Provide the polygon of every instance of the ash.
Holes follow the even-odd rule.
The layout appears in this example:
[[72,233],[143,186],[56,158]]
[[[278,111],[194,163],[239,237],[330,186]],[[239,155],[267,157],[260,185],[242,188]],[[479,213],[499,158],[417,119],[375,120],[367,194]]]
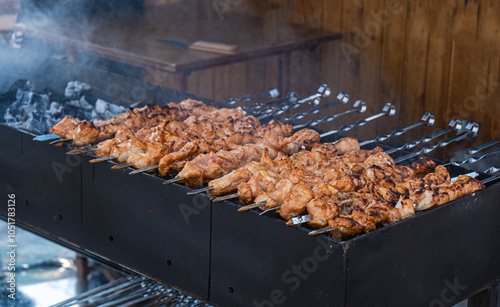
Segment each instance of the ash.
[[90,121],[103,120],[107,120],[125,111],[124,107],[98,99],[93,103],[89,102],[85,95],[91,88],[87,83],[76,81],[71,81],[67,84],[62,101],[51,101],[49,94],[35,93],[35,85],[28,80],[25,85],[17,90],[16,99],[7,109],[4,115],[4,119],[5,123],[16,128],[38,134],[44,134],[49,133],[50,128],[59,122],[65,116],[71,116],[79,120],[85,119]]

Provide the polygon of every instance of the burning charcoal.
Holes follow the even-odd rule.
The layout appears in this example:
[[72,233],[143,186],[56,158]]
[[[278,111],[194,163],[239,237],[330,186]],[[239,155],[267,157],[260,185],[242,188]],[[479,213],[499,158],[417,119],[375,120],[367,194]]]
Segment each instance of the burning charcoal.
[[101,99],[96,100],[95,113],[95,119],[98,120],[106,120],[110,119],[118,114],[122,113],[126,111],[126,108],[113,104],[112,104]]
[[91,121],[100,120],[107,120],[125,111],[126,108],[98,99],[95,107],[87,101],[84,92],[90,89],[89,85],[85,83],[77,81],[69,82],[65,91],[65,95],[69,100],[64,102],[50,101],[48,95],[35,93],[33,83],[27,81],[21,80],[15,84],[21,87],[17,90],[16,99],[5,111],[4,118],[5,123],[23,130],[28,130],[38,134],[42,134],[46,133],[65,116],[71,116],[79,120],[87,119]]
[[91,86],[86,83],[78,81],[69,81],[67,85],[65,91],[65,97],[69,99],[79,99],[84,93],[86,91],[90,90]]
[[63,111],[63,106],[59,104],[60,103],[53,101],[50,105],[49,111],[48,109],[47,113],[52,117],[57,118],[62,117]]

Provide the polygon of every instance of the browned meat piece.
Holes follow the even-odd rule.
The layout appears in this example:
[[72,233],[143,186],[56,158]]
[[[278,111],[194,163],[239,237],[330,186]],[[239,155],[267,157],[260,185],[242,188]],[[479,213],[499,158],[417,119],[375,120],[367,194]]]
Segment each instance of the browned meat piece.
[[129,153],[145,153],[147,149],[147,145],[136,138],[133,138],[117,145],[110,150],[110,156],[117,157],[117,161],[121,163],[125,163],[128,159]]
[[426,186],[423,190],[411,191],[410,194],[410,199],[413,201],[415,210],[418,211],[424,210],[434,206],[443,204],[479,190],[484,189],[485,186],[479,181],[469,176],[461,175],[453,182],[448,182],[435,186]]
[[308,213],[312,216],[312,220],[308,223],[313,227],[320,228],[328,225],[328,221],[333,219],[337,217],[341,212],[342,204],[340,200],[336,197],[329,196],[323,195],[324,196],[317,197],[307,203],[306,207]]
[[100,137],[100,130],[91,123],[85,120],[84,119],[77,127],[70,131],[68,136],[73,139],[73,145],[78,146],[82,146],[90,144],[102,140],[98,137]]
[[237,189],[239,184],[247,181],[251,178],[254,173],[265,170],[267,169],[259,163],[254,161],[247,164],[244,167],[237,169],[222,177],[211,181],[207,184],[215,189],[208,191],[208,195],[217,196],[229,193]]
[[288,194],[283,202],[279,211],[280,215],[283,219],[288,220],[292,218],[300,215],[304,213],[306,208],[307,203],[313,199],[314,195],[313,191],[304,183],[296,184],[290,194]]
[[317,144],[312,147],[310,151],[319,151],[328,153],[332,153],[336,151],[338,155],[343,155],[347,153],[360,150],[358,139],[346,137],[338,140],[332,143],[327,143]]
[[268,170],[264,170],[256,172],[247,182],[240,183],[237,187],[239,198],[243,204],[247,204],[251,202],[262,192],[266,192],[272,189],[282,178],[279,174]]
[[64,139],[70,138],[72,137],[71,132],[73,130],[82,122],[74,118],[69,116],[66,116],[58,123],[50,129],[50,132],[59,136]]
[[147,148],[145,153],[130,153],[127,159],[127,163],[133,163],[133,167],[139,169],[150,166],[158,164],[161,158],[165,155],[171,150],[170,146],[160,143],[153,142],[147,144]]
[[117,138],[113,138],[113,139],[106,140],[98,144],[98,147],[94,152],[95,155],[101,157],[106,157],[110,156],[110,152],[112,148],[120,143],[120,142]]
[[365,226],[361,224],[356,220],[349,216],[341,215],[335,219],[328,222],[329,227],[334,228],[331,232],[332,237],[338,240],[342,240],[342,237],[348,236],[352,236],[361,232],[365,227]]

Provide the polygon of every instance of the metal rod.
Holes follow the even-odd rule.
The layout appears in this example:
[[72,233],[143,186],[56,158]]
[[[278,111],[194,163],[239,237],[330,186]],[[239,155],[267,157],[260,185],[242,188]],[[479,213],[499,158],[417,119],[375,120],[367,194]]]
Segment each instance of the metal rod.
[[296,108],[306,103],[309,103],[315,106],[319,104],[321,98],[323,97],[327,98],[330,94],[330,87],[324,84],[318,88],[317,93],[305,98],[298,101],[290,104],[286,104],[276,107],[271,113],[260,116],[257,118],[260,120],[270,117],[279,115],[283,113],[288,110]]
[[[285,102],[297,101],[299,97],[299,95],[298,94],[293,92],[289,92],[286,97],[284,97],[276,99],[263,103],[256,103],[252,105],[244,107],[244,110],[249,111],[253,111],[254,116],[261,113],[264,110],[254,111],[253,110],[257,109],[276,104],[281,104]],[[274,107],[269,107],[267,110],[270,112]]]
[[166,180],[167,181],[163,182],[163,185],[166,185],[177,182],[181,181],[184,179],[181,177],[177,177],[172,179]]
[[481,180],[482,183],[485,184],[495,181],[500,178],[500,175],[496,176],[495,176]]
[[61,143],[69,142],[75,140],[72,138],[68,138],[66,139],[61,139],[54,141],[53,141],[48,144],[52,145],[55,145]]
[[282,207],[280,206],[277,206],[270,208],[266,210],[265,210],[258,215],[263,215],[269,212],[275,211],[276,210]]
[[427,143],[436,138],[447,133],[454,131],[458,131],[462,129],[462,121],[458,119],[452,119],[449,124],[449,126],[455,127],[452,129],[445,129],[431,135],[424,137],[419,140],[415,142],[408,142],[401,146],[402,147],[395,148],[385,151],[385,153],[390,154],[402,150],[407,150],[412,148],[418,145]]
[[484,154],[484,155],[477,158],[471,157],[460,162],[458,161],[449,162],[452,164],[456,166],[459,166],[468,163],[475,163],[481,160],[491,157],[500,155],[500,151],[495,151],[497,152],[492,152]]
[[265,206],[267,203],[267,201],[261,201],[263,202],[258,202],[253,204],[247,205],[239,208],[237,211],[245,211],[258,207]]
[[389,134],[377,136],[376,138],[362,142],[358,145],[361,147],[375,142],[381,142],[386,140],[392,137],[399,136],[407,132],[408,131],[413,129],[424,125],[428,126],[432,126],[434,123],[435,119],[433,114],[431,113],[426,113],[422,116],[421,120],[424,122],[420,122],[402,129],[399,129],[395,130]]
[[[251,110],[255,108],[264,107],[266,107],[256,111],[254,111],[253,116],[258,116],[266,113],[270,113],[274,111],[279,108],[283,107],[290,103],[294,103],[299,100],[299,96],[297,93],[293,92],[289,92],[286,97],[285,97],[278,99],[262,104],[256,104],[255,107],[253,106],[248,107],[247,110]],[[276,106],[268,106],[272,104],[279,104]]]
[[109,156],[111,157],[106,157],[93,159],[88,162],[92,163],[96,163],[106,161],[117,159],[119,157]]
[[309,232],[308,235],[316,235],[324,233],[335,230],[335,228],[329,227],[325,227],[327,228],[323,228],[312,231]]
[[93,151],[98,148],[96,147],[98,146],[89,145],[87,145],[85,146],[71,150],[71,151],[66,152],[66,154],[71,155],[76,155],[83,154],[88,152]]
[[38,141],[43,141],[56,140],[60,138],[58,135],[52,134],[47,134],[43,135],[40,135],[33,138],[33,140]]
[[396,111],[395,107],[393,104],[387,103],[384,107],[382,112],[362,120],[360,120],[355,123],[351,125],[346,125],[342,127],[337,130],[332,130],[324,133],[320,135],[321,138],[334,134],[347,131],[353,128],[362,126],[373,120],[374,120],[383,116],[387,116],[391,117],[395,115]]
[[192,191],[187,193],[187,195],[192,195],[197,194],[208,191],[212,190],[215,188],[212,186],[208,186],[206,187]]
[[213,201],[221,201],[237,198],[239,197],[239,194],[237,193],[233,193],[235,194],[231,194],[224,196],[218,197],[211,200]]
[[159,168],[159,164],[155,165],[150,166],[135,170],[129,173],[129,175],[132,175],[148,171],[157,169]]
[[420,151],[406,155],[402,157],[395,159],[395,163],[399,163],[406,160],[422,154],[426,154],[438,148],[444,147],[448,145],[453,142],[456,142],[465,138],[470,134],[476,135],[479,128],[479,124],[475,122],[469,122],[465,129],[466,131],[460,133],[448,139],[440,141],[439,143],[433,146],[425,147],[420,150]]
[[110,169],[121,169],[132,166],[135,164],[133,163],[125,163],[123,164],[119,164],[115,165]]
[[468,155],[472,155],[482,150],[492,146],[500,142],[500,141],[496,141],[491,141],[482,145],[468,150],[467,153]]
[[498,168],[494,166],[493,166],[489,168],[484,171],[485,174],[492,174],[497,172],[500,171],[500,168]]
[[238,99],[230,99],[224,102],[226,104],[232,105],[239,102],[246,101],[254,100],[255,99],[266,98],[268,97],[272,99],[279,97],[280,93],[279,93],[278,89],[273,89],[267,92],[249,95],[247,95]]
[[337,96],[337,100],[331,102],[321,106],[317,106],[310,109],[309,111],[295,114],[292,117],[288,118],[281,119],[282,122],[290,122],[296,120],[301,119],[309,115],[316,114],[323,110],[324,110],[339,104],[345,105],[348,101],[349,99],[349,95],[345,93],[339,93]]
[[365,102],[361,100],[357,100],[353,105],[353,109],[351,109],[341,113],[326,116],[321,119],[317,120],[311,120],[305,124],[301,124],[293,126],[294,129],[300,129],[302,128],[314,126],[320,123],[323,123],[332,121],[341,116],[343,116],[354,112],[363,113],[366,111],[366,104]]

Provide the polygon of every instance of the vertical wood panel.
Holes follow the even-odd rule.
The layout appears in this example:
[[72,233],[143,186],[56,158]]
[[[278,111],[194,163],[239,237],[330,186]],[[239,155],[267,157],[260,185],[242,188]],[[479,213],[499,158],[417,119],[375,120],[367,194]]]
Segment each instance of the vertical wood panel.
[[[314,91],[321,82],[332,86],[332,96],[343,90],[351,94],[352,99],[365,99],[369,104],[369,111],[362,116],[340,119],[330,126],[338,127],[379,111],[385,102],[395,103],[399,111],[395,119],[379,121],[377,129],[367,125],[366,130],[360,129],[358,137],[366,138],[371,133],[384,133],[416,122],[425,111],[435,112],[437,120],[435,130],[444,128],[452,117],[460,116],[483,122],[479,141],[500,137],[500,44],[500,2],[496,0],[469,1],[457,0],[429,1],[405,0],[274,0],[264,3],[257,0],[246,0],[239,12],[265,18],[266,31],[272,36],[275,25],[289,22],[342,33],[344,37],[341,41],[322,45],[314,52],[295,52],[292,57],[292,89],[306,95]],[[269,89],[276,86],[278,61],[274,58],[255,60],[241,66],[193,74],[195,81],[189,81],[189,89],[212,98],[221,95],[238,96],[243,88],[245,93]],[[382,11],[390,13],[390,20],[387,24],[376,25]],[[400,13],[391,13],[389,9],[400,6]],[[330,110],[331,113],[346,110],[347,106]],[[415,131],[412,138],[431,131]]]

